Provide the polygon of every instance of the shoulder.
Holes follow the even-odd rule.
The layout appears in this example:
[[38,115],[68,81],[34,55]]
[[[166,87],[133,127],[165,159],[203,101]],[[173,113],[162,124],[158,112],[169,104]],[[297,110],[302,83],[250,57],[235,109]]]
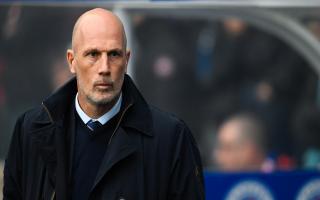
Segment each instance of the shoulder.
[[179,118],[175,115],[171,113],[161,110],[158,108],[154,106],[150,106],[153,122],[153,132],[156,137],[163,137],[175,140],[179,139],[177,138],[185,137],[189,138],[190,136],[192,137],[191,131],[184,121]]
[[167,152],[170,156],[176,162],[183,157],[185,159],[190,160],[187,162],[194,162],[187,167],[188,168],[193,167],[195,163],[201,167],[201,159],[199,155],[199,151],[195,140],[189,128],[184,121],[180,119],[173,114],[163,111],[153,106],[150,107],[153,118],[154,135],[159,146],[163,147],[161,151]]
[[[24,112],[18,117],[16,122],[15,129],[18,129],[21,131],[24,130],[28,130],[32,129],[34,122],[49,121],[48,115],[46,113],[44,109],[41,105],[39,105],[29,109]],[[19,130],[15,130],[17,131]]]
[[159,127],[167,127],[173,129],[177,128],[181,128],[186,127],[186,124],[179,118],[175,115],[171,113],[164,111],[156,107],[151,105],[150,108],[152,116],[154,128]]

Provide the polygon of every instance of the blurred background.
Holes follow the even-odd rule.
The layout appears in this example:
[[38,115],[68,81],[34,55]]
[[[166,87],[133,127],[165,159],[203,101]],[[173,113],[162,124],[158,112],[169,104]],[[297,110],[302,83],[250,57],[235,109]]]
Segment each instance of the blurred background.
[[[307,171],[317,172],[307,179],[319,177],[320,163],[320,85],[319,79],[320,69],[320,4],[316,1],[249,1],[245,0],[187,1],[35,1],[6,1],[0,0],[0,158],[4,161],[15,121],[20,114],[38,104],[71,77],[66,61],[66,49],[70,46],[73,24],[84,11],[97,6],[113,10],[124,22],[132,55],[129,71],[139,88],[149,102],[182,118],[189,126],[199,146],[207,178],[214,174],[254,173],[271,175],[278,172]],[[320,199],[320,183],[316,190]]]

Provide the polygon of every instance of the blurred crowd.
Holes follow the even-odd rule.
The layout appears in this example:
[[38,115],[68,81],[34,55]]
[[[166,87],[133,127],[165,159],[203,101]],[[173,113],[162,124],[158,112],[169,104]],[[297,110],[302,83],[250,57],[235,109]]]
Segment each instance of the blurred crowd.
[[[65,51],[71,39],[72,25],[77,16],[84,9],[56,9],[53,13],[50,7],[43,8],[35,7],[27,8],[17,4],[15,5],[0,6],[0,125],[1,129],[0,134],[0,158],[3,159],[6,153],[15,121],[20,114],[25,110],[37,105],[56,88],[57,85],[65,81],[67,77],[70,77],[65,59]],[[67,71],[68,75],[62,75],[61,71]]]
[[[227,18],[220,21],[189,19],[182,19],[173,20],[165,17],[159,18],[148,16],[136,16],[134,29],[139,52],[135,65],[135,72],[138,83],[151,102],[165,109],[173,111],[184,118],[191,126],[199,143],[204,163],[208,169],[216,169],[227,170],[233,167],[239,170],[250,169],[257,169],[256,164],[265,171],[294,169],[298,166],[305,166],[312,160],[310,164],[313,168],[319,166],[319,130],[319,109],[316,102],[318,78],[308,63],[292,47],[273,35],[235,18]],[[252,148],[245,142],[234,151],[236,154],[226,153],[223,142],[224,134],[220,133],[228,120],[242,113],[250,113],[250,119],[241,120],[233,125],[238,132],[234,139],[241,144],[240,138],[254,140],[256,134],[259,139],[254,146],[260,148]],[[247,152],[258,153],[251,163],[248,158],[248,164],[253,167],[242,167],[238,160],[244,163],[245,157],[239,154]],[[265,125],[257,125],[258,121]],[[251,133],[257,129],[259,133]],[[242,137],[241,132],[248,135]],[[247,128],[238,128],[242,126]]]
[[[267,172],[279,169],[293,169],[297,167],[320,168],[320,110],[317,103],[318,76],[309,64],[291,46],[275,36],[238,19],[228,18],[217,20],[185,18],[175,18],[163,16],[132,14],[133,56],[136,62],[132,63],[134,78],[147,100],[163,109],[174,113],[184,120],[191,128],[200,148],[205,168],[229,171],[250,170],[259,170]],[[0,6],[0,121],[1,125],[0,142],[0,157],[4,158],[15,119],[22,110],[37,104],[45,97],[70,77],[66,63],[64,53],[70,43],[72,23],[85,8],[46,8],[11,6]],[[316,25],[311,24],[309,28],[320,35]]]

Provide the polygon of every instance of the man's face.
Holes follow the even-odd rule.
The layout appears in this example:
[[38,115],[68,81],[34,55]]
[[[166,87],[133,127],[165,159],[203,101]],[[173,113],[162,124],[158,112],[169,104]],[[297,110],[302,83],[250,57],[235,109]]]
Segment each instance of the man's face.
[[218,133],[217,140],[217,144],[216,148],[214,152],[214,157],[217,164],[221,170],[226,171],[242,171],[253,170],[257,170],[261,167],[255,165],[255,157],[254,155],[258,153],[256,148],[253,147],[252,144],[241,137],[242,133],[241,134],[242,129],[238,122],[229,122],[220,129]]
[[99,106],[103,106],[114,103],[120,93],[126,71],[130,53],[126,51],[123,33],[118,24],[118,26],[111,24],[104,26],[105,23],[99,23],[99,19],[86,24],[82,24],[78,34],[76,35],[74,48],[73,51],[68,51],[68,60],[70,65],[70,69],[72,73],[76,74],[78,89],[78,98],[81,106],[85,106],[89,104],[97,107]]

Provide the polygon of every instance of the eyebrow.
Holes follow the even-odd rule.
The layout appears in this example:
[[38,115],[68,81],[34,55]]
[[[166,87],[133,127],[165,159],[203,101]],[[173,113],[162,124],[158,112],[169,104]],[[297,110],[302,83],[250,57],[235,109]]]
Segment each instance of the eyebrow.
[[83,55],[86,55],[90,52],[95,52],[93,51],[99,52],[99,49],[97,48],[90,48],[86,50],[83,52]]
[[[83,55],[86,55],[90,52],[96,52],[94,51],[98,52],[102,51],[97,48],[90,48],[86,50],[83,52]],[[119,52],[123,52],[123,49],[119,48],[113,48],[115,49],[111,49],[106,52],[110,52],[115,51]]]

